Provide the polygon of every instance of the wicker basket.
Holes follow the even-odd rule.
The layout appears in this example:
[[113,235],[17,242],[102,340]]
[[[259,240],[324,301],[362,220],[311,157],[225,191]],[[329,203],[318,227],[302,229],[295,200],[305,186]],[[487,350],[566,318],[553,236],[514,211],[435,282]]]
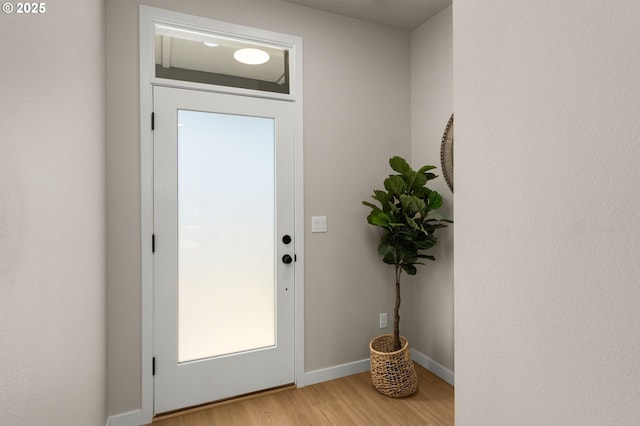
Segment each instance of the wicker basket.
[[373,339],[370,343],[370,350],[371,356],[370,361],[372,382],[376,389],[383,394],[396,398],[405,397],[413,394],[417,389],[418,382],[415,368],[410,358],[409,346],[406,338],[400,337],[402,349],[393,352],[393,334],[379,336]]

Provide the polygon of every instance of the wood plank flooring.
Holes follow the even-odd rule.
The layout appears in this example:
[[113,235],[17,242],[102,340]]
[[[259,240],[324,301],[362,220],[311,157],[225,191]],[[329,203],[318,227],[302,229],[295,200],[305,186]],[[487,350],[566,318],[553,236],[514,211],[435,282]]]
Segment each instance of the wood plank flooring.
[[269,392],[242,399],[229,401],[190,411],[156,418],[152,426],[192,426],[309,425],[434,425],[442,426],[454,425],[454,388],[439,378],[420,366],[416,365],[419,381],[418,391],[410,397],[397,399],[382,395],[373,386],[368,372],[300,388],[289,388],[274,392]]

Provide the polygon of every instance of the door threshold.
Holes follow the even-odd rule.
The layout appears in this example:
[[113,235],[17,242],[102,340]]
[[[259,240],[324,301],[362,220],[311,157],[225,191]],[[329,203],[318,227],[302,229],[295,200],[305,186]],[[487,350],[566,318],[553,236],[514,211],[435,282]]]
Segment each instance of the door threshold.
[[171,418],[205,410],[237,402],[251,399],[263,396],[279,393],[284,391],[296,389],[297,387],[295,383],[291,383],[271,388],[249,393],[233,397],[194,406],[158,414],[153,417],[153,422],[159,421]]

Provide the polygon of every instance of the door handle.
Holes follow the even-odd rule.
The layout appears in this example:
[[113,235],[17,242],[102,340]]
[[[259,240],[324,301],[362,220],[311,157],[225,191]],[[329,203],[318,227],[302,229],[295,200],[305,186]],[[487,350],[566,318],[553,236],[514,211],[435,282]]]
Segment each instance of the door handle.
[[285,254],[282,258],[283,263],[288,264],[292,263],[293,259],[289,254]]

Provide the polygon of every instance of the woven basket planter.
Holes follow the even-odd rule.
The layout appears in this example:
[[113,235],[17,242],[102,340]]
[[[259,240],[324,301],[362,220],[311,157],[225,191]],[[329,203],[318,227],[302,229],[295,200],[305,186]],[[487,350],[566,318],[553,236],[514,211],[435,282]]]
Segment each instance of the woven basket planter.
[[413,363],[410,358],[409,346],[406,338],[400,337],[402,349],[393,352],[393,334],[379,336],[373,339],[370,343],[370,350],[371,356],[370,361],[372,382],[376,389],[383,394],[391,397],[398,398],[412,395],[417,389],[417,374]]

